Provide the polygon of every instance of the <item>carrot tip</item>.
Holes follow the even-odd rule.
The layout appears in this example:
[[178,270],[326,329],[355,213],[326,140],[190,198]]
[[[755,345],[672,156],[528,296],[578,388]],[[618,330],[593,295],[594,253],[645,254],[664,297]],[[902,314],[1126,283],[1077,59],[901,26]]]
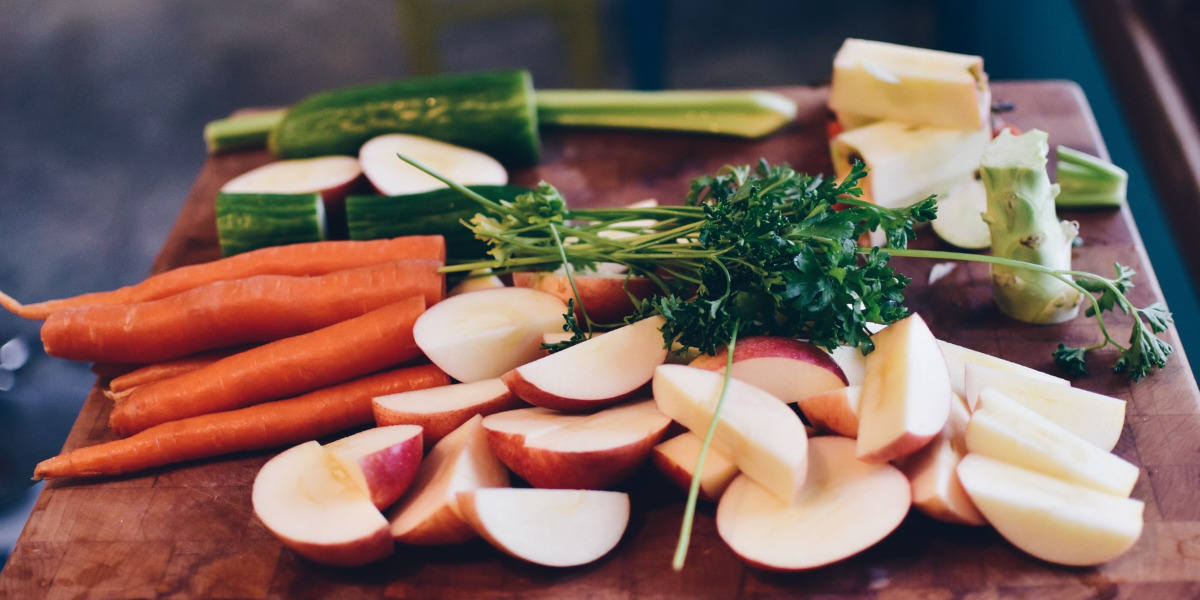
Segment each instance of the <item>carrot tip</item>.
[[21,315],[24,305],[0,290],[0,306],[12,313]]

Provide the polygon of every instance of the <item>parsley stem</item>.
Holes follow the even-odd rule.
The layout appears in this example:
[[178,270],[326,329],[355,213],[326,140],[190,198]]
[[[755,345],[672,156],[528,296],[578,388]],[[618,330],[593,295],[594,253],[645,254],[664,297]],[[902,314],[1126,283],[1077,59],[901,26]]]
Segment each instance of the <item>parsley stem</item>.
[[472,190],[434,171],[420,162],[403,154],[397,153],[397,157],[425,173],[444,183],[452,189],[470,198],[485,207],[502,214],[505,210],[502,205],[483,196]]
[[726,367],[721,389],[714,411],[705,435],[691,481],[679,538],[673,560],[672,566],[675,571],[681,571],[684,565],[689,545],[699,491],[701,476],[709,448],[716,431],[721,409],[725,401],[731,376],[733,359],[738,333],[739,321],[733,321],[731,336],[727,349]]
[[556,227],[554,223],[550,222],[548,226],[561,257],[563,268],[571,287],[576,303],[584,319],[587,330],[589,339],[592,334],[592,322],[582,301],[573,276],[573,268],[567,258],[566,252]]

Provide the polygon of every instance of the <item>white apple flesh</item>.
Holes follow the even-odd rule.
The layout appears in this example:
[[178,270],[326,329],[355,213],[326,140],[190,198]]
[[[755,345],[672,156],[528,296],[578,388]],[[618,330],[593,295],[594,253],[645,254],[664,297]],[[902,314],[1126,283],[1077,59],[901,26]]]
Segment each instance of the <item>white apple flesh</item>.
[[222,186],[221,191],[227,193],[299,194],[320,193],[328,215],[344,214],[344,198],[359,182],[364,173],[355,157],[334,155],[311,158],[283,160],[269,163],[235,177]]
[[1042,560],[1070,566],[1089,566],[1106,562],[1124,553],[1135,543],[1142,531],[1144,505],[1141,501],[1110,495],[976,454],[968,454],[960,463],[957,470],[964,489],[987,520],[1003,537],[1020,549]]
[[866,356],[866,368],[859,410],[859,429],[857,433],[858,458],[874,462],[884,462],[899,459],[916,452],[940,432],[948,419],[952,395],[950,380],[945,361],[935,338],[919,315],[914,313],[873,335],[875,350]]
[[346,472],[362,486],[378,509],[384,509],[397,501],[408,488],[417,473],[422,457],[422,429],[414,425],[393,425],[369,429],[337,440],[326,445],[325,449],[341,462]]
[[481,425],[482,418],[476,415],[435,445],[423,462],[411,490],[390,513],[390,534],[397,542],[416,545],[438,545],[459,543],[475,538],[475,531],[458,512],[457,493],[484,487],[508,486],[508,471],[491,453],[487,445],[486,434]]
[[432,306],[419,317],[413,326],[413,336],[417,345],[434,364],[458,381],[471,382],[498,377],[513,368],[533,360],[541,355],[542,334],[561,330],[566,306],[554,296],[525,288],[498,288],[454,296]]
[[588,415],[568,414],[541,408],[518,409],[490,415],[483,420],[483,427],[487,430],[488,442],[497,458],[533,486],[542,488],[606,489],[629,476],[644,462],[670,425],[670,419],[659,411],[653,401],[648,400],[613,407]]
[[[842,370],[831,356],[813,344],[782,337],[759,336],[745,338],[738,341],[732,358],[733,377],[758,387],[787,403],[795,402],[807,396],[846,387],[849,383]],[[724,350],[714,355],[702,355],[693,360],[689,365],[724,374],[729,352]]]
[[973,399],[968,397],[965,381],[965,371],[968,364],[991,369],[1007,373],[1012,373],[1066,387],[1070,386],[1069,381],[1017,363],[951,343],[939,340],[939,344],[946,361],[953,392],[964,397],[973,407]]
[[630,512],[629,496],[624,493],[594,490],[487,488],[460,493],[458,497],[460,511],[479,535],[497,548],[514,557],[539,565],[555,567],[571,567],[593,562],[611,551],[621,539],[628,523]]
[[255,513],[265,526],[288,547],[313,561],[337,566],[356,566],[376,561],[391,554],[393,545],[386,520],[373,503],[360,482],[353,477],[334,456],[314,440],[285,451],[265,463],[255,479],[252,491],[252,504]]
[[966,432],[966,444],[969,452],[985,456],[1113,495],[1129,496],[1139,476],[1139,470],[1137,466],[1093,445],[1086,440],[1020,404],[1015,400],[994,389],[986,388],[979,394],[979,401]]
[[455,296],[467,293],[489,289],[494,289],[506,287],[503,281],[497,276],[492,274],[491,269],[478,269],[470,272],[468,277],[460,281],[456,284],[448,291],[447,296]]
[[1031,410],[1053,421],[1105,451],[1111,451],[1118,441],[1125,422],[1125,401],[1085,390],[1027,377],[1017,373],[999,371],[973,364],[967,364],[965,370],[966,399],[973,408],[978,400],[980,392],[985,388],[992,388],[1007,395]]
[[[742,472],[784,501],[792,499],[804,483],[807,467],[807,435],[802,421],[788,406],[764,390],[735,379],[730,379],[725,399],[719,414],[712,446],[733,461]],[[653,394],[659,410],[701,437],[705,436],[716,409],[725,377],[712,371],[679,365],[662,365],[656,369],[653,381]]]
[[380,426],[406,424],[422,427],[425,447],[430,447],[475,415],[485,416],[499,412],[519,408],[525,404],[517,399],[497,377],[470,383],[464,383],[399,393],[373,398],[372,406],[376,423]]
[[717,508],[716,523],[719,535],[744,561],[766,569],[789,571],[816,568],[853,556],[883,539],[902,522],[910,507],[909,481],[892,465],[866,463],[855,458],[855,440],[838,437],[816,437],[809,441],[809,473],[804,487],[791,502],[782,501],[745,474],[736,478],[722,496]]
[[[663,442],[654,447],[651,455],[653,464],[669,479],[684,491],[689,491],[702,446],[702,437],[688,431]],[[719,451],[710,447],[706,455],[703,469],[700,476],[699,493],[701,498],[715,503],[739,471],[736,465],[727,457]]]
[[[655,316],[622,327],[513,369],[501,377],[514,394],[532,405],[563,411],[592,411],[630,398],[653,377],[655,367],[663,363],[667,354],[660,329],[664,318]],[[561,328],[561,312],[558,323]]]
[[404,134],[386,134],[368,140],[360,149],[358,161],[366,177],[381,194],[395,196],[421,193],[447,187],[444,183],[421,171],[398,158],[397,154],[404,154],[461,185],[502,185],[508,183],[508,176],[501,164],[490,156],[474,150],[420,136]]
[[858,412],[861,399],[862,385],[852,385],[801,398],[797,403],[798,407],[812,425],[820,430],[855,439],[859,426]]
[[971,416],[964,399],[956,395],[953,402],[947,423],[942,432],[921,450],[898,462],[896,466],[904,472],[911,484],[914,507],[930,517],[945,522],[968,525],[984,525],[985,521],[966,493],[958,479],[956,469],[959,462],[967,453],[965,435]]

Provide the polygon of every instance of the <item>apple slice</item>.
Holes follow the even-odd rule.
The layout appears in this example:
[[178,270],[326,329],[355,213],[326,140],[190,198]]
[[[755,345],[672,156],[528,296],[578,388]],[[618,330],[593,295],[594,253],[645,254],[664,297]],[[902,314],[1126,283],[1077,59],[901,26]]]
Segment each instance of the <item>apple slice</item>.
[[910,507],[910,485],[903,474],[892,465],[866,463],[855,458],[855,440],[838,437],[818,437],[810,440],[808,482],[792,502],[783,502],[746,475],[737,477],[722,496],[717,508],[716,523],[719,535],[742,559],[758,567],[786,571],[816,568],[850,557],[882,540],[902,522]]
[[366,564],[391,555],[393,547],[387,521],[372,502],[360,481],[356,480],[331,453],[313,440],[285,451],[265,463],[255,478],[252,491],[252,503],[255,513],[268,530],[296,552],[314,561],[331,565],[350,566]]
[[[779,337],[760,336],[741,339],[736,345],[733,357],[733,377],[761,388],[787,403],[795,402],[804,397],[846,387],[849,383],[838,364],[825,351],[810,343]],[[729,352],[724,350],[714,355],[702,355],[693,360],[689,365],[724,374]]]
[[[689,491],[703,441],[701,437],[691,432],[685,432],[655,446],[652,453],[652,461],[668,478],[685,491]],[[700,478],[700,498],[716,502],[729,484],[739,472],[736,466],[730,459],[711,446],[708,451]]]
[[1093,445],[1086,440],[1024,406],[997,390],[986,388],[979,394],[979,402],[967,428],[966,444],[969,451],[1103,492],[1128,497],[1139,476],[1139,470],[1137,466]]
[[475,538],[475,533],[459,513],[456,497],[458,493],[484,487],[507,486],[509,481],[508,472],[489,450],[481,416],[475,416],[438,442],[423,462],[411,490],[390,513],[390,534],[397,542],[416,545],[435,545],[459,543]]
[[[785,404],[764,390],[731,378],[711,445],[733,461],[741,471],[784,501],[790,501],[804,483],[807,465],[807,434],[799,417]],[[706,434],[721,393],[724,376],[707,370],[678,365],[662,365],[656,369],[653,381],[653,394],[659,410],[699,436]]]
[[375,506],[381,510],[396,502],[412,483],[422,459],[422,428],[414,425],[393,425],[369,429],[332,442],[324,447],[341,463],[346,472],[366,490]]
[[974,407],[983,388],[995,389],[1106,451],[1111,451],[1117,443],[1125,422],[1125,401],[1080,389],[1025,376],[1014,372],[1004,372],[968,363],[965,368],[966,396],[969,406]]
[[949,418],[942,432],[922,449],[897,463],[911,483],[913,503],[916,508],[930,517],[940,521],[968,525],[984,525],[985,521],[966,493],[958,479],[956,469],[959,462],[967,453],[965,435],[971,416],[964,399],[956,395],[952,403]]
[[959,464],[957,472],[965,490],[989,523],[1008,541],[1025,552],[1046,561],[1073,566],[1088,566],[1107,562],[1128,550],[1140,536],[1143,526],[1144,502],[1106,494],[976,454],[968,454]]
[[629,398],[652,378],[656,366],[663,363],[667,354],[660,328],[663,323],[663,317],[654,316],[620,328],[511,370],[502,376],[503,382],[520,398],[534,405],[557,410],[572,411],[594,410]]
[[421,193],[446,187],[442,182],[399,159],[396,154],[404,154],[461,185],[505,185],[508,181],[508,174],[498,161],[483,153],[467,148],[420,136],[396,133],[378,136],[369,140],[361,146],[358,159],[363,172],[371,183],[381,194],[395,196]]
[[797,403],[800,410],[812,425],[820,430],[831,432],[838,435],[852,438],[856,437],[859,426],[858,412],[861,399],[862,385],[852,385],[799,399]]
[[1014,362],[947,342],[939,340],[939,344],[946,361],[953,391],[967,399],[972,406],[974,400],[968,397],[965,382],[965,369],[967,365],[974,365],[1008,373],[1021,375],[1066,387],[1070,386],[1069,381]]
[[490,268],[471,270],[468,277],[460,281],[448,291],[447,296],[455,296],[476,291],[488,289],[494,289],[506,287],[502,280],[491,272]]
[[477,414],[485,416],[495,413],[518,408],[523,405],[497,377],[470,383],[455,384],[388,395],[374,398],[372,404],[376,423],[381,426],[407,424],[420,426],[423,430],[424,445],[428,448]]
[[[573,274],[580,302],[593,322],[601,323],[618,323],[633,312],[634,305],[629,296],[641,299],[651,297],[659,291],[657,285],[647,277],[629,277],[623,272],[581,271]],[[520,271],[513,273],[513,286],[535,289],[552,294],[565,302],[575,297],[568,277],[563,272],[530,272]],[[583,313],[577,308],[575,313],[581,317]]]
[[430,307],[415,321],[412,334],[417,345],[434,364],[458,381],[471,382],[498,377],[511,369],[540,357],[542,334],[561,330],[566,307],[560,300],[546,293],[524,288],[502,288],[478,291],[448,298]]
[[946,364],[936,340],[921,317],[915,313],[872,335],[876,349],[867,356],[859,414],[859,428],[857,438],[858,458],[873,462],[884,462],[905,457],[919,450],[941,431],[948,418],[952,396],[951,386]]
[[593,562],[611,551],[620,540],[627,526],[630,513],[629,497],[625,493],[595,490],[487,488],[460,493],[458,499],[460,511],[479,535],[497,548],[516,558],[540,565],[555,567],[571,567]]
[[222,186],[221,191],[225,193],[250,193],[297,194],[320,193],[328,215],[344,215],[344,201],[347,194],[352,191],[364,173],[355,157],[332,155],[312,158],[284,160],[269,163],[233,178]]
[[866,366],[866,358],[857,347],[849,346],[839,346],[830,353],[831,357],[841,370],[846,379],[848,385],[852,386],[861,384],[865,376]]
[[490,415],[483,420],[483,426],[487,431],[489,444],[497,458],[533,486],[543,488],[606,489],[629,476],[642,464],[654,446],[664,435],[671,421],[657,409],[653,401],[647,400],[608,408],[590,415],[572,415],[540,408],[519,409]]

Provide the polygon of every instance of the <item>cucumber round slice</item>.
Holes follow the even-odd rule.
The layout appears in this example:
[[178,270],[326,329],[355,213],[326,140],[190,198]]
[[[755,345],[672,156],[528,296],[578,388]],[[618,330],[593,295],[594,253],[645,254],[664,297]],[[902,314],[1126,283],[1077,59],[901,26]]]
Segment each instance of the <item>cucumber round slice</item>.
[[988,248],[991,242],[989,229],[982,216],[987,207],[986,191],[982,182],[971,177],[956,184],[938,198],[937,218],[932,222],[932,229],[939,238],[950,244],[963,249],[980,250]]

